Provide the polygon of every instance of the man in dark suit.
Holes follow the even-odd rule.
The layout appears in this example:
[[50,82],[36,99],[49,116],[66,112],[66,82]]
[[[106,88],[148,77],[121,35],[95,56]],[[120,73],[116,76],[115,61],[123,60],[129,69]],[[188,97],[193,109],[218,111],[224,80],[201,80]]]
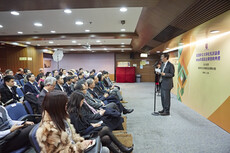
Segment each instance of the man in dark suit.
[[67,77],[66,78],[66,82],[63,86],[63,88],[64,88],[66,93],[67,93],[68,96],[70,96],[73,91],[72,91],[71,87],[72,81],[71,83],[72,78],[73,77],[69,76]]
[[36,80],[38,82],[42,75],[43,77],[44,73],[44,69],[42,68],[39,69],[39,74],[37,75]]
[[163,55],[162,53],[161,59],[163,63],[161,66],[160,83],[161,81],[161,98],[163,110],[158,112],[163,116],[170,115],[170,101],[171,97],[170,92],[173,87],[173,79],[175,70],[174,69],[174,65],[170,62],[168,61],[169,57],[169,55],[168,53],[164,53]]
[[21,68],[19,68],[17,73],[15,75],[15,79],[18,80],[24,79],[23,72],[25,71]]
[[64,88],[63,87],[64,82],[63,78],[59,75],[58,75],[55,77],[57,81],[56,80],[56,85],[54,90],[59,90],[65,92]]
[[28,93],[33,93],[36,97],[40,92],[39,87],[38,86],[36,82],[35,83],[35,78],[34,74],[31,73],[27,75],[27,79],[28,81],[24,86],[24,92],[26,93],[30,92]]
[[11,102],[15,102],[19,101],[18,94],[17,96],[16,89],[18,87],[14,86],[14,78],[15,80],[14,76],[10,75],[6,75],[4,78],[4,85],[3,83],[0,87],[0,92],[2,96],[2,101],[4,104],[10,100],[12,99],[13,101]]
[[55,87],[56,83],[56,79],[53,77],[47,77],[44,82],[44,87],[40,93],[38,97],[38,98],[37,102],[39,106],[38,107],[40,113],[42,113],[42,111],[41,106],[46,94],[47,93],[53,91]]

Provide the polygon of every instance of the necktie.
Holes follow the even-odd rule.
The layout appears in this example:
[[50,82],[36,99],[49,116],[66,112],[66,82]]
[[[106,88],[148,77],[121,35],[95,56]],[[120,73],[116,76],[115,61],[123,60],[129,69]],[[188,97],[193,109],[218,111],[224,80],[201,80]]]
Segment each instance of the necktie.
[[87,100],[84,100],[84,102],[90,109],[93,113],[93,114],[97,114],[98,112],[91,106],[85,101]]
[[[164,71],[165,65],[163,62],[162,66],[161,73]],[[160,75],[159,83],[160,82],[161,84],[162,80],[162,76]]]
[[32,85],[34,86],[36,91],[39,93],[41,92],[37,89],[37,88],[35,84]]

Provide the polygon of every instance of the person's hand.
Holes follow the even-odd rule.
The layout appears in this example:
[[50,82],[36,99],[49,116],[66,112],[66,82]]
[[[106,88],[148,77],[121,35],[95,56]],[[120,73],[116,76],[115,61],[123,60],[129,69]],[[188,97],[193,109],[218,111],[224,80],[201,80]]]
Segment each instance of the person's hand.
[[100,115],[103,116],[105,112],[106,111],[102,109],[100,110],[99,111]]
[[101,103],[104,107],[105,105],[103,101],[102,100]]
[[85,140],[82,142],[83,148],[84,150],[94,141],[90,140]]
[[102,125],[98,123],[91,123],[91,125],[95,128],[96,127],[100,127]]
[[25,125],[34,125],[34,122],[28,121],[27,122],[26,120]]
[[23,127],[25,125],[21,125],[15,124],[10,128],[10,132],[12,132]]
[[110,95],[107,93],[105,93],[104,96],[106,98]]
[[165,76],[165,73],[162,72],[161,75],[164,76]]

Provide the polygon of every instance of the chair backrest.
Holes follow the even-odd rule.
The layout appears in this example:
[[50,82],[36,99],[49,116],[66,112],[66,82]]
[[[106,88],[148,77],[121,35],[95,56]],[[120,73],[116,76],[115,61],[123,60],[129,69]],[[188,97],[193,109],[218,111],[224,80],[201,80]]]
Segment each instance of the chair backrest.
[[22,86],[20,81],[15,79],[15,83],[16,82],[18,86]]
[[16,90],[17,93],[20,98],[25,96],[24,95],[24,94],[21,88],[17,87]]
[[36,153],[40,153],[41,150],[36,138],[36,134],[38,127],[39,129],[39,124],[41,123],[39,123],[35,125],[31,131],[30,130],[29,137],[30,141],[36,152]]
[[20,79],[20,82],[23,87],[24,85],[24,79]]
[[29,102],[28,101],[24,101],[24,104],[29,114],[34,114],[33,110]]
[[16,103],[8,105],[5,107],[8,112],[9,115],[12,120],[17,120],[22,117],[28,115],[28,114],[25,109],[22,103]]

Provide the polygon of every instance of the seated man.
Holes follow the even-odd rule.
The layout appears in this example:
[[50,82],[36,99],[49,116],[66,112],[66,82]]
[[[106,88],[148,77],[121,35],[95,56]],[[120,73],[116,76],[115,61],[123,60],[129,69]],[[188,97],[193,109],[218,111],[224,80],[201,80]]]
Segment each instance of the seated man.
[[36,97],[40,92],[39,87],[38,86],[36,82],[35,83],[35,78],[34,74],[31,73],[27,75],[27,79],[28,81],[24,86],[24,92],[26,93],[30,92],[28,93],[33,93]]
[[[88,92],[92,95],[93,99],[101,101],[103,101],[103,103],[107,104],[111,103],[115,103],[118,107],[120,112],[124,112],[122,113],[125,114],[133,112],[133,109],[128,109],[124,108],[124,107],[119,100],[118,100],[114,97],[108,95],[108,93],[106,93],[102,96],[99,97],[95,91],[94,90],[95,86],[95,82],[92,78],[88,78],[86,82],[88,83]],[[98,78],[95,76],[96,81],[98,82]],[[86,94],[86,98],[87,100],[87,96]]]
[[[6,109],[2,106],[0,106],[0,148],[0,152],[7,153],[7,152],[11,152],[18,149],[22,148],[22,147],[30,145],[29,136],[29,134],[31,130],[33,127],[33,122],[26,121],[24,124],[23,121],[15,121],[10,118]],[[1,98],[1,93],[0,95],[0,100]],[[8,138],[11,137],[13,138]]]
[[[105,109],[98,109],[100,110],[94,109],[85,99],[84,102],[80,111],[81,111],[82,115],[83,116],[91,123],[97,123],[101,121],[102,121],[112,130],[123,130],[122,122],[124,121],[122,117],[121,118],[121,114],[117,111],[114,112],[114,116],[111,115],[113,114],[109,114],[109,110]],[[85,85],[78,82],[76,91],[74,92],[80,92],[86,95],[87,89]],[[111,108],[110,110],[112,110]]]
[[110,79],[109,77],[109,73],[107,71],[103,71],[102,74],[104,76],[104,80],[103,81],[106,88],[112,89],[116,88],[120,90],[120,87],[114,85]]
[[[3,83],[0,87],[0,92],[2,96],[2,101],[4,104],[8,102],[12,103],[13,102],[15,102],[19,101],[18,94],[17,96],[16,89],[18,87],[14,86],[14,78],[15,80],[14,76],[10,75],[6,75],[4,78],[4,85]],[[9,101],[13,101],[11,102]]]
[[24,74],[24,70],[21,68],[19,68],[17,73],[15,75],[15,79],[21,81],[19,80],[24,79],[23,72]]
[[64,82],[63,78],[59,75],[58,75],[54,78],[56,78],[56,83],[55,90],[59,90],[65,92],[64,88],[63,87]]
[[71,86],[72,82],[72,78],[73,77],[70,76],[66,77],[66,82],[63,86],[63,88],[64,88],[66,93],[67,93],[68,96],[70,96],[73,91],[72,92]]
[[46,94],[47,93],[53,91],[56,85],[56,79],[53,77],[47,77],[44,82],[44,87],[43,89],[38,96],[38,101],[37,99],[38,107],[38,112],[41,113],[42,113],[42,111],[41,106]]

